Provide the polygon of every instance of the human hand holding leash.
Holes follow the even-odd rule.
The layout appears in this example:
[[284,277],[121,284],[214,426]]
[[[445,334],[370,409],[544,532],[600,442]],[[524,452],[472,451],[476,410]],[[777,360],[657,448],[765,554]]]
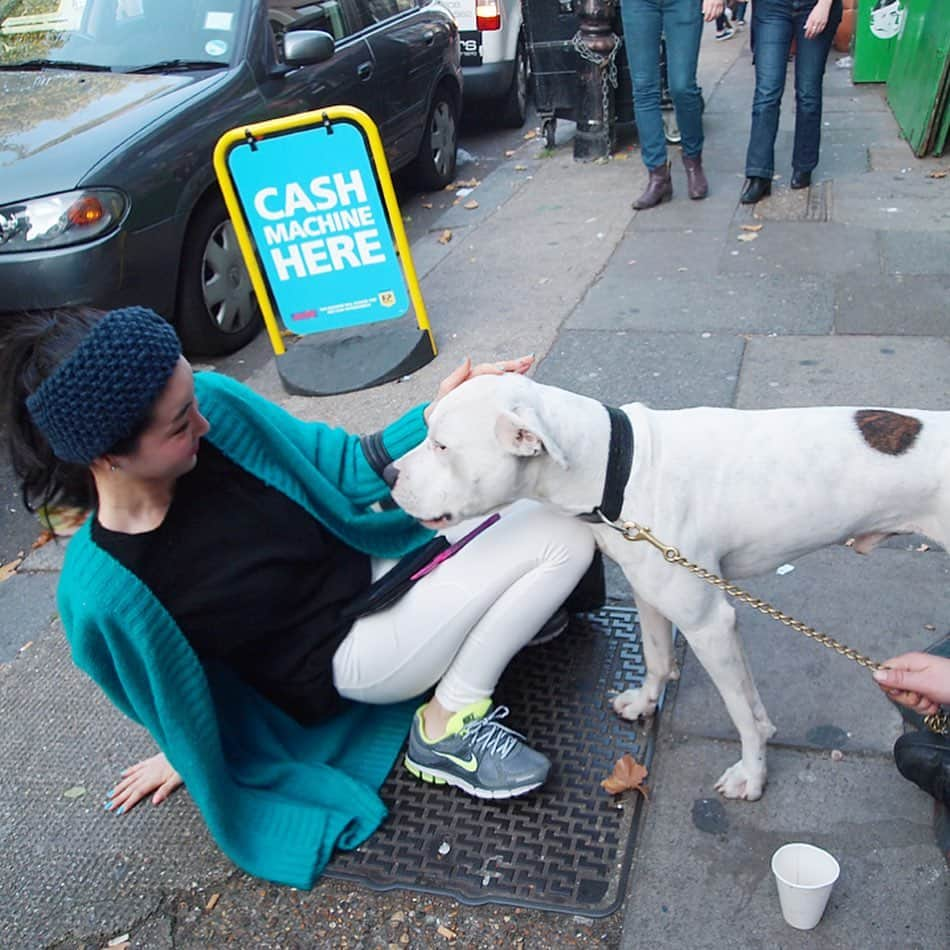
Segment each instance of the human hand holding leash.
[[873,677],[883,691],[896,702],[922,715],[929,715],[938,712],[941,704],[950,704],[950,659],[919,652],[910,652],[886,661],[883,668],[874,672]]

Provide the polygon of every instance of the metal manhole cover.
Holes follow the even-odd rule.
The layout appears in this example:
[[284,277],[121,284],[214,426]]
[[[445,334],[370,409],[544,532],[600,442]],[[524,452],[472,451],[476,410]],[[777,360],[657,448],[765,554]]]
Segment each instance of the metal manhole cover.
[[325,872],[330,876],[358,882],[378,891],[400,888],[449,896],[465,904],[498,903],[598,917],[613,913],[624,897],[641,807],[638,796],[626,795],[619,804],[599,787],[621,754],[628,753],[650,767],[657,721],[645,729],[618,718],[609,707],[605,694],[642,683],[644,669],[636,610],[613,606],[574,618],[568,631],[552,643],[523,650],[510,665],[495,694],[496,702],[511,707],[510,724],[552,759],[553,767],[546,785],[537,792],[509,801],[481,801],[456,790],[417,782],[402,768],[401,758],[380,792],[391,813],[380,829],[355,852],[338,852]]

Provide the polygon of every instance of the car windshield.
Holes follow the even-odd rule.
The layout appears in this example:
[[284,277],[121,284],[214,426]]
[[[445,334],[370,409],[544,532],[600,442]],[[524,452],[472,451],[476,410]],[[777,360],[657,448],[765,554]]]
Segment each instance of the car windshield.
[[234,61],[251,0],[0,0],[0,69],[53,67],[78,70],[173,71],[227,67]]

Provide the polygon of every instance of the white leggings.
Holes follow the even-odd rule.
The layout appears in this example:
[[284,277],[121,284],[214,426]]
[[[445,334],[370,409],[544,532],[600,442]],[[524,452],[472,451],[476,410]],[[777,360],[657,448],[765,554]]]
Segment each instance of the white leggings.
[[[435,697],[446,708],[455,712],[491,695],[507,664],[564,602],[590,565],[595,544],[589,526],[535,502],[522,501],[505,510],[497,522],[412,587],[400,600],[386,610],[358,619],[332,658],[335,688],[345,698],[368,703],[390,703],[418,696],[436,684]],[[475,525],[473,521],[453,529],[449,539],[463,535]],[[374,575],[381,575],[393,565],[392,561],[374,562]]]

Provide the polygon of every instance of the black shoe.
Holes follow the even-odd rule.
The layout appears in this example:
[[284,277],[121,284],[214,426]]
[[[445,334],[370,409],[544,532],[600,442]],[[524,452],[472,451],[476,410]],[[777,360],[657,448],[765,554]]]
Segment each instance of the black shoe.
[[950,806],[950,739],[927,731],[914,731],[900,736],[894,746],[894,757],[898,769],[905,778],[913,782],[938,801]]
[[770,195],[771,191],[771,179],[760,177],[748,177],[739,201],[743,204],[755,204],[764,197]]
[[796,190],[807,188],[811,185],[811,171],[801,171],[793,170],[790,185],[791,189]]

